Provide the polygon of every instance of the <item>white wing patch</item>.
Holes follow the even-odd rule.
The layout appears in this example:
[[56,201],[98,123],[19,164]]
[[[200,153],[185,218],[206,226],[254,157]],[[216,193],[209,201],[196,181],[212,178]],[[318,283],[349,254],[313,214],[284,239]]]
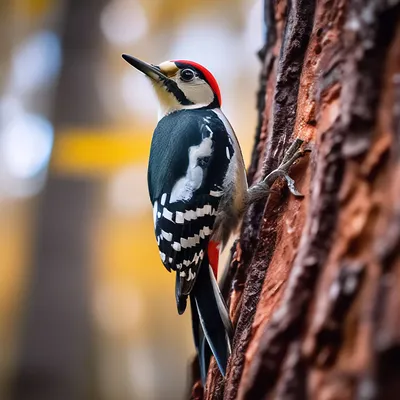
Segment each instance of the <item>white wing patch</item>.
[[179,224],[183,224],[184,222],[184,213],[182,212],[177,211],[176,214],[175,222]]
[[204,214],[208,214],[211,215],[212,211],[212,206],[209,204],[207,204],[203,206]]
[[203,179],[203,169],[197,165],[199,159],[202,158],[211,156],[212,152],[212,139],[207,136],[199,145],[189,147],[189,165],[185,177],[180,178],[175,184],[171,192],[170,203],[173,203],[179,201],[189,201],[192,197],[194,192],[201,186]]
[[220,197],[225,193],[222,191],[215,191],[211,190],[209,193],[211,196],[216,197]]
[[172,217],[173,217],[173,213],[169,211],[165,206],[163,209],[163,214],[162,212],[163,217],[171,221],[172,222],[173,222]]
[[208,226],[205,226],[203,229],[204,234],[207,236],[211,234],[212,232]]
[[161,234],[164,239],[168,241],[172,241],[172,233],[165,232],[164,230],[161,230]]
[[177,242],[175,242],[172,244],[172,248],[176,251],[181,251],[181,244]]
[[192,210],[187,210],[184,214],[184,219],[188,221],[194,220],[197,219],[197,215],[196,211]]
[[156,201],[155,200],[153,207],[153,215],[154,227],[156,227],[157,219],[158,206],[158,202]]

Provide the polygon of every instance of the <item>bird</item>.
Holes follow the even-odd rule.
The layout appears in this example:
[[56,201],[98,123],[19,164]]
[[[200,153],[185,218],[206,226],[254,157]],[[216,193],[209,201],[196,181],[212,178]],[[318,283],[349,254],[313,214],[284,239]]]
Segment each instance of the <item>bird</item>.
[[247,181],[245,164],[237,137],[230,123],[221,108],[222,102],[220,89],[216,79],[208,69],[194,61],[184,60],[165,61],[157,66],[123,53],[122,58],[150,79],[159,103],[158,122],[152,137],[148,167],[148,190],[153,209],[154,230],[161,260],[167,270],[175,272],[175,295],[178,314],[184,313],[189,297],[192,317],[193,337],[199,360],[201,376],[204,385],[212,353],[222,374],[225,376],[228,359],[231,353],[233,330],[227,306],[218,286],[218,259],[231,234],[236,230],[250,205],[268,195],[272,183],[280,176],[286,179],[290,191],[296,196],[301,196],[288,174],[288,169],[296,160],[304,155],[304,151],[298,151],[303,141],[298,138],[289,149],[279,167],[249,189]]

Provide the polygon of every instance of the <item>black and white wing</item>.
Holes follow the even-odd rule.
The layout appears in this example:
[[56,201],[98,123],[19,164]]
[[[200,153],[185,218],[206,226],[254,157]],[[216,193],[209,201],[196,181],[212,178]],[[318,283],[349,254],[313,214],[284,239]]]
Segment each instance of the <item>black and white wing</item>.
[[161,119],[153,135],[148,172],[148,180],[150,196],[152,202],[156,237],[162,261],[167,269],[177,270],[177,296],[189,294],[193,286],[210,239],[219,203],[223,193],[224,180],[233,152],[232,143],[222,121],[211,110],[181,110],[173,113]]

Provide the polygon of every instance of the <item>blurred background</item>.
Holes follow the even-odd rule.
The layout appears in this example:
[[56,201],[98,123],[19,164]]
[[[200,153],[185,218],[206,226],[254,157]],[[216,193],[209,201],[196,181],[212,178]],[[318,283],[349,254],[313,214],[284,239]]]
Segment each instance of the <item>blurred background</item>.
[[153,233],[152,212],[147,190],[146,171],[151,135],[157,121],[157,104],[149,82],[120,58],[123,51],[153,63],[176,58],[191,59],[207,66],[220,82],[224,110],[237,132],[248,163],[256,124],[255,97],[259,67],[256,54],[263,42],[261,0],[0,0],[0,399],[81,400],[182,399],[187,394],[191,359],[194,354],[189,313],[177,316],[174,295],[174,277],[166,272],[160,261]]

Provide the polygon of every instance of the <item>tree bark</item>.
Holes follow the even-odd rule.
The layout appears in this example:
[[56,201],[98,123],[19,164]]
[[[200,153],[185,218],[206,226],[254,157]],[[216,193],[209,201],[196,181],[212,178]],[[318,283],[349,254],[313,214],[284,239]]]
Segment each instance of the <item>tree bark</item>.
[[[276,168],[293,139],[301,138],[312,151],[291,168],[291,175],[305,197],[300,200],[290,195],[283,182],[277,182],[267,201],[253,206],[245,217],[239,239],[233,249],[226,286],[231,317],[235,327],[233,350],[224,380],[212,361],[204,394],[205,399],[243,400],[274,399],[400,399],[400,2],[396,0],[265,0],[266,44],[260,55],[263,65],[258,98],[259,120],[248,178],[251,185]],[[192,394],[193,399],[203,397],[197,381]]]

